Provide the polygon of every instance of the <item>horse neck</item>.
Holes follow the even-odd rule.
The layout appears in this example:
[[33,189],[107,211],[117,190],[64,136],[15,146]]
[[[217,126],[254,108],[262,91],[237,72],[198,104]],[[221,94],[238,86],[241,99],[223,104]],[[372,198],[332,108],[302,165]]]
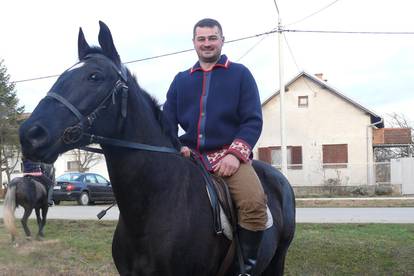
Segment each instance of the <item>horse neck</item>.
[[[172,137],[164,133],[163,128],[157,117],[158,115],[155,109],[154,104],[147,94],[139,89],[132,88],[129,92],[128,99],[128,104],[127,115],[123,124],[122,130],[117,134],[117,138],[124,141],[133,142],[154,146],[167,147],[173,147]],[[133,170],[140,170],[142,174],[151,173],[159,168],[152,167],[148,169],[148,164],[163,164],[165,158],[169,153],[154,153],[142,150],[115,147],[102,145],[104,150],[108,165],[108,169],[115,175],[119,175],[118,171],[124,171],[124,166],[118,164],[122,164],[133,163]],[[147,161],[152,159],[152,163]],[[142,167],[146,167],[144,170]]]
[[164,134],[161,124],[156,116],[157,116],[154,110],[153,104],[146,93],[139,88],[129,91],[128,102],[128,109],[124,128],[120,134],[121,138],[130,141],[157,146],[161,146],[172,147],[171,139]]

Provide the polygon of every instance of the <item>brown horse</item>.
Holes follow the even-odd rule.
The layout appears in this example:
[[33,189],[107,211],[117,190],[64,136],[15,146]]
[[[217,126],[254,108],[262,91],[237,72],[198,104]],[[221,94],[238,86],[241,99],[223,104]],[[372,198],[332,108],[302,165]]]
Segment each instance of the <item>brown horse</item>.
[[5,226],[11,235],[12,242],[15,243],[15,238],[17,234],[17,231],[15,223],[15,210],[18,206],[22,206],[24,209],[24,213],[21,222],[27,238],[31,238],[31,232],[27,224],[28,219],[34,208],[35,210],[36,216],[39,229],[37,234],[37,238],[43,238],[44,236],[43,230],[46,223],[46,219],[49,206],[47,200],[47,192],[44,184],[41,183],[34,178],[27,176],[23,177],[19,177],[15,178],[9,183],[5,197],[3,209],[3,217]]

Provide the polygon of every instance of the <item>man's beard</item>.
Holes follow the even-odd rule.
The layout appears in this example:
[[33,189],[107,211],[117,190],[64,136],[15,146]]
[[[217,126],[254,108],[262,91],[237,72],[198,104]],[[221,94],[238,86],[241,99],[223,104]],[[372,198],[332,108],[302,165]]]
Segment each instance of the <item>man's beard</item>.
[[219,52],[215,55],[210,57],[206,57],[202,56],[199,55],[199,59],[203,62],[208,63],[214,63],[218,61],[221,55],[221,52]]

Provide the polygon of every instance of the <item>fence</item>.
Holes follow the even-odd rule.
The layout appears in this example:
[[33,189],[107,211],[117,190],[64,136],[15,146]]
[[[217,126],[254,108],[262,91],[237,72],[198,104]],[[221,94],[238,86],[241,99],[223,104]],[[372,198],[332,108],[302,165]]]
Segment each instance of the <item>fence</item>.
[[[316,162],[312,163],[297,165],[288,165],[287,177],[297,193],[302,194],[326,194],[344,194],[342,195],[359,194],[363,195],[372,194],[399,194],[401,191],[401,186],[395,187],[391,182],[391,162],[380,162],[372,164],[372,170],[374,174],[374,182],[369,182],[369,164],[365,163],[359,164],[351,163],[329,164],[323,164]],[[375,185],[370,185],[367,183],[375,183]]]

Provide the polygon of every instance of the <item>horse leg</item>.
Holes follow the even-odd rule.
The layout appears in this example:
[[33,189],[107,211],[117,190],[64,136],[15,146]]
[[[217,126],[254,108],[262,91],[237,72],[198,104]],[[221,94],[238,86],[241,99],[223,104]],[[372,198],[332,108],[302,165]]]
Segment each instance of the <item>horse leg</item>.
[[33,208],[27,208],[26,210],[25,208],[24,214],[21,220],[22,225],[24,230],[27,237],[27,239],[31,239],[31,233],[29,228],[28,227],[27,223],[28,219],[30,216],[32,212]]
[[[43,230],[46,223],[46,219],[48,210],[48,206],[47,205],[42,208],[42,214],[41,218],[40,223],[38,221],[39,229],[38,236],[44,238],[44,235]],[[39,210],[36,211],[40,212]]]
[[267,269],[263,272],[262,276],[281,276],[285,273],[284,272],[285,259],[289,246],[290,241],[288,244],[280,244],[277,249],[275,254],[271,261],[267,267]]
[[131,275],[133,270],[132,257],[134,251],[130,246],[132,245],[132,241],[128,239],[128,234],[124,232],[126,232],[126,228],[124,224],[123,220],[121,216],[119,216],[119,220],[117,225],[113,236],[112,249],[112,254],[115,265],[120,275]]

